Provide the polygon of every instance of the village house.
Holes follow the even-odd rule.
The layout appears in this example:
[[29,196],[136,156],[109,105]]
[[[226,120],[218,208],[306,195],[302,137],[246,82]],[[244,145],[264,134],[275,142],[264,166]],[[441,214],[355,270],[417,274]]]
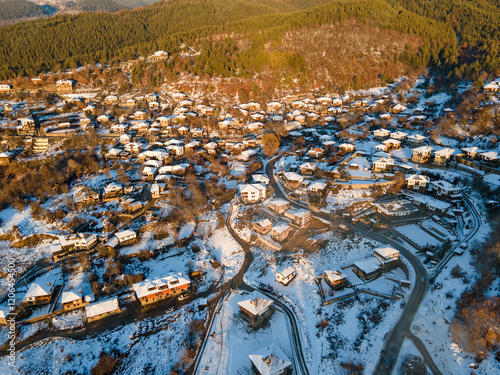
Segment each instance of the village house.
[[258,202],[266,198],[266,186],[262,184],[239,184],[238,187],[240,196],[243,203],[245,204]]
[[360,278],[367,281],[375,278],[379,276],[381,271],[380,262],[377,258],[373,257],[369,257],[369,258],[359,261],[354,262],[353,267],[353,272]]
[[69,79],[67,80],[60,80],[56,81],[56,88],[63,90],[72,90],[74,87],[75,83],[73,80]]
[[264,320],[272,315],[273,311],[273,301],[265,298],[261,293],[255,291],[250,294],[248,299],[238,302],[240,314],[243,318],[249,322],[251,326],[255,328],[261,324]]
[[483,152],[484,151],[476,147],[468,147],[466,148],[462,148],[463,155],[465,158],[472,159],[476,159],[479,155],[479,154]]
[[296,188],[300,186],[304,180],[304,178],[300,175],[294,172],[284,172],[283,175],[284,179],[288,184],[292,188]]
[[10,91],[12,89],[12,85],[8,84],[0,84],[0,91]]
[[123,187],[121,184],[114,182],[109,183],[104,189],[103,199],[111,199],[116,198],[122,195],[123,193]]
[[68,282],[66,282],[64,289],[62,293],[61,301],[64,310],[70,310],[79,308],[87,305],[95,300],[92,290],[90,281],[84,273],[80,273],[69,278]]
[[497,153],[493,151],[488,151],[490,152],[485,152],[479,153],[480,160],[485,164],[490,166],[497,167],[499,163],[499,157]]
[[380,128],[382,129],[378,129],[373,132],[374,138],[377,140],[382,141],[386,139],[390,136],[390,131],[386,129]]
[[288,225],[283,223],[278,223],[278,224],[272,227],[271,230],[271,237],[275,240],[280,242],[285,240],[289,235],[291,233],[292,229],[293,228]]
[[426,140],[426,137],[419,134],[414,134],[416,135],[411,135],[407,137],[407,141],[409,146],[412,147],[416,147],[420,146],[424,144]]
[[115,233],[115,237],[116,237],[120,245],[124,246],[129,245],[133,243],[137,240],[137,236],[135,231],[128,229],[130,230],[127,230]]
[[99,201],[100,197],[98,192],[90,188],[86,187],[81,187],[73,193],[73,202],[76,204],[88,204],[93,203]]
[[307,210],[303,209],[300,209],[296,210],[289,210],[284,213],[284,216],[292,220],[292,223],[300,227],[305,226],[312,218],[311,212]]
[[266,185],[266,186],[269,185],[270,181],[268,177],[266,175],[262,174],[256,174],[252,175],[252,180],[256,183],[260,183]]
[[396,140],[400,141],[401,142],[405,141],[407,137],[407,133],[399,131],[394,132],[390,133],[390,138]]
[[255,375],[291,375],[292,371],[292,363],[290,360],[277,345],[273,343],[249,355],[250,360],[252,364],[252,370]]
[[62,249],[67,251],[70,250],[89,250],[97,245],[97,234],[91,233],[86,234],[82,233],[74,233],[76,234],[64,235],[57,236]]
[[132,288],[140,302],[143,306],[154,303],[169,298],[173,297],[189,290],[191,282],[188,276],[185,276],[181,273],[179,273],[152,280],[147,279],[141,282],[133,284]]
[[143,168],[142,173],[142,177],[141,177],[143,181],[154,181],[156,176],[158,173],[158,168],[146,166],[146,167]]
[[345,153],[351,153],[355,151],[355,145],[348,143],[344,143],[338,146],[339,150]]
[[171,165],[162,166],[159,170],[159,174],[173,174],[178,176],[182,176],[186,174],[187,171],[191,168],[190,164],[184,163],[183,164]]
[[323,156],[324,152],[324,150],[320,148],[316,147],[313,148],[312,148],[308,151],[308,155],[311,157],[316,158],[320,158]]
[[308,163],[303,163],[299,168],[301,172],[302,175],[314,175],[314,174],[318,168],[317,164],[306,162]]
[[343,274],[339,271],[332,271],[326,270],[324,275],[325,279],[325,280],[331,288],[335,290],[340,289],[344,287],[348,284],[347,275]]
[[393,139],[388,139],[382,142],[387,148],[388,151],[393,150],[400,149],[401,145],[401,141]]
[[107,104],[110,104],[117,103],[119,99],[118,96],[114,95],[109,95],[104,98],[104,102]]
[[278,273],[276,273],[276,281],[281,283],[284,285],[288,285],[290,282],[296,275],[294,268],[289,266],[284,270]]
[[266,219],[256,222],[253,223],[253,230],[260,234],[266,234],[271,230],[272,226],[272,222],[268,219]]
[[110,316],[123,312],[122,311],[119,306],[118,297],[108,299],[90,304],[85,307],[85,311],[86,319],[88,323]]
[[445,148],[441,150],[439,150],[434,152],[434,163],[440,165],[445,165],[447,161],[451,158],[455,151],[453,149],[449,148]]
[[433,194],[436,198],[453,199],[458,199],[461,197],[460,193],[460,189],[447,181],[443,180],[439,180],[432,183],[432,190]]
[[281,110],[282,108],[282,104],[278,102],[274,101],[266,104],[267,110],[267,111],[271,112],[275,112]]
[[496,81],[494,81],[484,85],[483,88],[484,92],[492,93],[497,92],[500,90],[500,83]]
[[41,284],[35,283],[31,283],[24,297],[23,302],[29,305],[38,305],[47,304],[51,302],[52,296],[54,292],[54,286],[55,286],[53,281],[49,281],[45,284]]
[[0,153],[0,165],[6,165],[10,164],[10,160],[11,154],[8,152],[4,152]]
[[399,259],[399,251],[390,246],[381,247],[374,249],[373,256],[379,260],[381,264],[381,268],[384,270],[392,269],[398,266],[397,260]]
[[394,166],[394,162],[393,160],[388,158],[382,157],[383,158],[379,158],[373,163],[372,167],[374,173],[385,172],[391,172]]
[[143,207],[142,202],[136,200],[130,197],[123,199],[120,203],[121,206],[124,212],[131,213],[135,212],[139,210]]
[[166,188],[166,184],[164,183],[153,183],[151,186],[150,190],[152,198],[159,198],[163,195],[164,195]]
[[273,211],[278,214],[284,214],[285,211],[290,208],[290,204],[288,201],[281,199],[275,199],[271,201],[268,203],[267,208]]
[[427,210],[433,214],[443,214],[451,208],[451,204],[435,198],[425,195],[418,195],[412,197],[412,202],[414,205]]
[[416,163],[424,163],[428,162],[431,156],[432,150],[431,146],[425,145],[427,146],[422,146],[414,149],[412,150],[413,152],[412,161]]
[[424,192],[427,188],[430,182],[430,178],[424,175],[418,175],[414,174],[406,178],[407,188],[413,190],[420,192]]
[[325,193],[327,189],[327,185],[325,182],[317,181],[307,186],[307,190],[310,196],[320,196],[320,197]]
[[33,152],[36,153],[44,153],[48,148],[49,143],[49,139],[44,137],[38,137],[34,139],[33,146]]

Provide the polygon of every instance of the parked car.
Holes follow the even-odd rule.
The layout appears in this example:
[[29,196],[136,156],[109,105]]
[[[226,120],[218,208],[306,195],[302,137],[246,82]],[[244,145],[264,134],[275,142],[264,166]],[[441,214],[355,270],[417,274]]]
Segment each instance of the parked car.
[[185,293],[183,294],[181,294],[178,298],[179,301],[182,301],[188,298],[189,296],[189,294]]
[[400,305],[401,308],[405,308],[406,304],[406,302],[407,301],[403,300]]

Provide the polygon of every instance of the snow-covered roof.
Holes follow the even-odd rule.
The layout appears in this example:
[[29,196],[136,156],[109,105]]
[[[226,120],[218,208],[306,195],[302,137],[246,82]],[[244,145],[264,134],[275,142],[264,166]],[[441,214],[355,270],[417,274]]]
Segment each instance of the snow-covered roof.
[[286,224],[283,223],[276,225],[272,227],[272,230],[276,233],[282,233],[290,228],[291,227]]
[[256,224],[262,227],[266,227],[267,226],[272,225],[272,222],[268,219],[267,218],[263,220],[255,223]]
[[81,273],[71,277],[66,284],[62,296],[61,303],[69,303],[83,298],[86,302],[90,302],[94,301],[94,297],[91,286],[90,281],[83,273]]
[[280,373],[284,370],[292,365],[291,361],[289,359],[277,345],[273,343],[249,355],[251,361],[260,374],[276,374]]
[[423,153],[430,153],[432,150],[431,146],[425,145],[417,148],[413,149],[414,152]]
[[445,148],[437,151],[435,151],[435,155],[443,157],[449,157],[453,155],[455,151],[456,150],[454,150],[450,148]]
[[253,180],[258,182],[269,183],[269,178],[266,176],[262,174],[255,174],[251,176]]
[[294,181],[299,181],[299,182],[303,181],[303,177],[298,174],[294,172],[284,172],[283,174],[287,180]]
[[318,182],[315,182],[308,187],[309,190],[322,190],[326,188],[326,183],[317,181]]
[[372,257],[364,260],[354,262],[354,265],[362,271],[368,274],[375,272],[380,268],[380,263],[377,259]]
[[295,269],[293,267],[289,266],[281,272],[278,274],[281,274],[283,278],[287,278],[293,274],[294,272],[295,274]]
[[101,301],[85,306],[86,317],[89,318],[110,312],[117,310],[119,310],[119,305],[117,297],[110,299]]
[[287,213],[296,217],[302,217],[309,213],[309,211],[305,209],[296,209],[298,210],[293,209],[292,210],[288,210]]
[[249,299],[237,303],[239,306],[251,314],[257,316],[273,304],[273,301],[268,299],[262,298],[264,296],[254,291],[249,295]]
[[136,237],[136,233],[132,230],[127,230],[123,231],[115,233],[116,238],[121,242],[122,241],[124,241],[130,238],[134,238]]
[[381,247],[374,249],[374,252],[378,254],[383,258],[395,257],[393,256],[398,255],[399,255],[399,251],[390,246],[385,246],[387,247]]
[[188,276],[183,276],[183,273],[179,273],[152,280],[147,279],[141,282],[133,284],[132,287],[136,294],[139,299],[145,296],[151,295],[163,290],[190,284],[191,282]]
[[266,191],[266,187],[264,185],[260,184],[239,184],[238,187],[240,194],[247,192],[249,193],[254,192]]
[[284,206],[288,205],[289,203],[289,202],[283,199],[275,199],[271,201],[270,200],[269,205]]
[[325,273],[328,279],[332,280],[333,282],[340,281],[348,277],[347,276],[347,275],[340,273],[342,272],[336,271],[332,271],[326,270]]
[[430,180],[428,176],[422,175],[413,174],[406,178],[407,181],[418,181],[428,183],[430,182]]
[[29,288],[24,297],[24,299],[40,297],[44,296],[51,295],[53,288],[53,283],[50,283],[50,285],[47,284],[43,285],[45,284],[32,283]]

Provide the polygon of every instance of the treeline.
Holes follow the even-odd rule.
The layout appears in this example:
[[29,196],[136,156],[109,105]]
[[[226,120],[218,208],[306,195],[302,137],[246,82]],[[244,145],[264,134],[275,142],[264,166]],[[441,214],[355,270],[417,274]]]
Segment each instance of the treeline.
[[120,10],[129,9],[129,7],[127,7],[114,1],[108,0],[79,0],[79,4],[84,11],[91,12],[116,12]]
[[[398,32],[418,40],[418,49],[413,45],[395,56],[390,57],[414,68],[432,66],[451,76],[464,76],[473,77],[484,70],[493,74],[500,72],[500,62],[498,54],[500,12],[495,6],[497,0],[446,1],[400,0],[349,0],[324,3],[320,0],[299,1],[259,0],[250,2],[246,0],[172,0],[133,11],[122,11],[115,14],[81,14],[73,16],[58,16],[51,19],[25,23],[0,29],[0,80],[22,75],[33,75],[45,71],[70,68],[89,63],[104,63],[116,57],[122,61],[147,55],[160,48],[176,54],[183,43],[201,48],[201,55],[184,61],[184,71],[192,70],[197,74],[233,76],[251,76],[269,65],[279,73],[281,67],[298,74],[307,69],[306,56],[291,51],[289,55],[270,54],[268,45],[279,46],[284,36],[289,33],[325,25],[345,23],[354,19],[371,27]],[[403,35],[395,34],[395,40]]]
[[24,0],[5,0],[0,2],[0,21],[5,21],[14,19],[25,18],[49,14],[43,7],[28,1]]

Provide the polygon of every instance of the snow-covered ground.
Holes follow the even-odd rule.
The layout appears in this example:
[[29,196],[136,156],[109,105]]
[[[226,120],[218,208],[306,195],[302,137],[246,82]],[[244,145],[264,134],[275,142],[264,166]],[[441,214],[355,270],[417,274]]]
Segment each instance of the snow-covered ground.
[[[196,302],[175,312],[154,318],[146,319],[139,322],[126,325],[110,331],[106,331],[82,340],[76,340],[68,338],[56,338],[46,339],[17,352],[16,363],[16,368],[19,374],[64,374],[76,370],[80,373],[89,374],[92,367],[97,364],[101,352],[112,354],[115,350],[122,354],[116,374],[168,374],[184,353],[184,346],[190,339],[199,340],[199,332],[191,328],[193,320],[206,321],[206,311],[198,311]],[[12,373],[8,365],[7,357],[0,357],[0,374],[6,374]],[[44,327],[31,325],[39,330]]]
[[52,324],[55,328],[63,330],[68,329],[72,329],[82,327],[86,318],[83,310],[76,310],[69,313],[56,316],[52,319]]
[[226,227],[216,230],[214,234],[208,239],[208,244],[211,246],[212,252],[215,257],[224,267],[224,281],[231,279],[240,269],[243,265],[244,259],[244,252],[241,247],[231,235]]
[[[450,335],[450,323],[455,315],[456,301],[467,287],[474,281],[475,275],[471,262],[472,258],[469,252],[465,252],[462,256],[454,256],[443,271],[435,280],[435,285],[443,285],[440,289],[429,289],[413,321],[412,332],[422,340],[440,370],[445,374],[467,375],[471,373],[470,364],[475,362],[474,356],[463,351],[452,339]],[[495,361],[494,356],[490,356],[485,359],[474,372],[478,374],[499,374],[499,363]],[[469,284],[464,283],[463,279],[451,277],[451,271],[458,264],[466,273]],[[471,242],[484,240],[491,229],[483,222],[479,231]]]
[[[277,344],[291,361],[293,357],[286,316],[281,311],[275,311],[265,326],[256,331],[251,328],[249,324],[239,316],[238,302],[249,299],[249,294],[245,292],[235,291],[226,297],[214,321],[199,367],[199,374],[215,375],[222,374],[236,374],[238,369],[245,367],[251,367],[251,362],[248,355],[253,353],[262,348],[273,343]],[[267,297],[260,295],[263,299]]]
[[[380,244],[357,235],[337,237],[334,233],[328,233],[330,243],[326,247],[316,252],[302,252],[287,254],[253,249],[254,261],[245,276],[247,283],[257,286],[263,284],[271,286],[284,302],[295,311],[302,337],[304,353],[311,373],[320,374],[332,374],[332,369],[340,368],[340,364],[350,359],[357,360],[370,369],[365,373],[370,373],[377,362],[382,348],[384,336],[398,320],[401,310],[398,303],[375,297],[361,295],[323,307],[315,277],[322,275],[325,270],[338,270],[372,254],[372,250]],[[288,266],[292,266],[296,272],[296,276],[287,287],[275,281],[275,274],[283,270]],[[390,294],[393,283],[382,279],[377,282],[382,289],[386,287],[386,293]],[[368,318],[376,315],[374,323]],[[342,336],[342,340],[336,343],[336,338]],[[339,313],[341,318],[333,317]]]

